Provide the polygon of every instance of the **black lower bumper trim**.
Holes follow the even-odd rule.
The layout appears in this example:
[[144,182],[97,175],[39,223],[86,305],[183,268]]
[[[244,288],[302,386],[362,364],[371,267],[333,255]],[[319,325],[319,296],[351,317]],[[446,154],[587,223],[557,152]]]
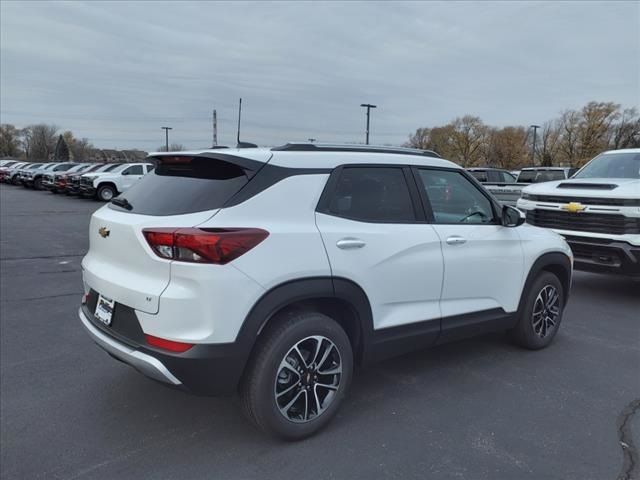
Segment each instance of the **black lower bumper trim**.
[[597,273],[609,273],[625,275],[635,277],[640,277],[640,247],[632,245],[626,242],[614,241],[603,239],[566,236],[565,238],[571,248],[574,255],[574,268],[577,270],[587,271]]
[[93,290],[82,308],[84,314],[89,320],[91,324],[113,340],[157,359],[182,383],[178,388],[197,395],[218,396],[231,395],[236,392],[247,360],[246,349],[239,348],[236,343],[216,344],[197,344],[185,352],[181,353],[174,353],[161,350],[150,346],[144,343],[144,335],[133,309],[120,304],[116,306],[112,323],[115,328],[107,326],[95,318],[94,313],[97,295]]

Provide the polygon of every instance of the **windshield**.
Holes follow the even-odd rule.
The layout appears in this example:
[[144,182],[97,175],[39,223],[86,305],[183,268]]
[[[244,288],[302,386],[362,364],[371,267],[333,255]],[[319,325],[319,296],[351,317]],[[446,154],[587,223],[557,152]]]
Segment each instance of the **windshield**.
[[109,165],[104,168],[103,168],[98,171],[107,172],[108,172],[116,170],[116,168],[123,166],[123,164],[118,163],[116,164]]
[[580,170],[573,178],[625,178],[640,179],[640,153],[630,152],[626,153],[611,153],[598,155]]

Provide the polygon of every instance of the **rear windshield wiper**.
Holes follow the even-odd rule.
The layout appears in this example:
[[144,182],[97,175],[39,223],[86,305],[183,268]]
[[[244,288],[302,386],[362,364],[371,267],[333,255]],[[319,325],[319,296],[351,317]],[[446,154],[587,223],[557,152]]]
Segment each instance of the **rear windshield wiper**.
[[133,207],[131,203],[125,198],[116,198],[112,199],[111,202],[109,202],[117,206],[124,208],[129,211],[133,209]]

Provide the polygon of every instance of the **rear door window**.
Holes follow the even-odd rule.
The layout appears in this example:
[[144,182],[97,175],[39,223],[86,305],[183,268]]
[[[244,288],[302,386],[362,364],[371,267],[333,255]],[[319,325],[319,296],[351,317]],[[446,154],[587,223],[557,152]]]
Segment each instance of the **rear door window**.
[[345,167],[342,171],[326,212],[332,215],[365,222],[382,223],[407,223],[415,221],[416,217],[406,178],[402,169],[397,167]]
[[168,157],[158,157],[155,169],[143,177],[122,195],[128,202],[131,208],[127,209],[110,203],[110,208],[131,213],[160,216],[191,213],[221,208],[229,199],[248,183],[248,176],[243,168],[229,161],[211,158],[184,156]]

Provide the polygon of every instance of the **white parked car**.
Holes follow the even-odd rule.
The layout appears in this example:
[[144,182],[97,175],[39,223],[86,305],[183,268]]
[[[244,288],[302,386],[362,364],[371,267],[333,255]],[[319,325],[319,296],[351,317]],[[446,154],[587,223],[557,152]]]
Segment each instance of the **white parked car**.
[[125,192],[155,167],[150,163],[125,163],[107,171],[95,172],[89,173],[81,176],[79,187],[79,191],[81,195],[96,197],[103,201],[109,201],[121,193]]
[[507,330],[518,344],[530,349],[546,348],[557,333],[569,293],[572,273],[572,252],[560,235],[526,224],[518,209],[500,206],[471,175],[453,163],[417,150],[311,144],[289,144],[271,149],[255,148],[155,154],[156,170],[93,214],[90,224],[90,248],[82,263],[85,294],[79,313],[84,328],[102,349],[148,376],[184,390],[204,394],[231,394],[239,390],[246,415],[259,427],[283,438],[298,439],[313,434],[333,417],[345,397],[356,365],[367,365],[390,356],[486,332]]
[[570,179],[528,186],[523,191],[522,197],[517,203],[518,208],[526,212],[527,223],[552,229],[565,237],[575,255],[576,269],[597,272],[622,274],[640,278],[640,148],[604,152],[590,161]]

